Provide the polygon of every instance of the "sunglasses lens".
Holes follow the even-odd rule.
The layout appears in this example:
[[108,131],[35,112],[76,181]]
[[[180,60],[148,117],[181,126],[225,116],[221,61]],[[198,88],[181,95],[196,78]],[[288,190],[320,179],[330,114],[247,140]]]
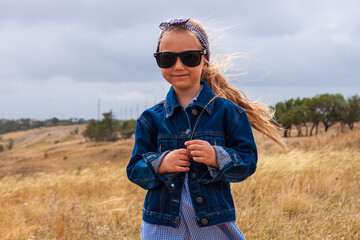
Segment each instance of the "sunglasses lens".
[[159,53],[156,57],[157,63],[160,68],[168,68],[174,65],[176,61],[177,56],[171,53]]
[[167,52],[155,53],[154,55],[156,58],[157,63],[160,68],[169,68],[173,66],[176,62],[177,58],[177,56],[179,56],[183,64],[189,67],[194,67],[199,65],[201,61],[201,57],[203,53],[202,51],[188,51],[184,52],[178,53]]
[[189,67],[194,67],[199,65],[201,61],[201,56],[200,52],[192,52],[188,51],[190,52],[185,52],[181,54],[181,60],[183,63],[185,65]]

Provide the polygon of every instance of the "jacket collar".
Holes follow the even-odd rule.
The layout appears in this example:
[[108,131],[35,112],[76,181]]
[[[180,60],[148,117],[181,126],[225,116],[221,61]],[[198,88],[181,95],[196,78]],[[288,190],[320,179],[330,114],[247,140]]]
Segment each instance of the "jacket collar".
[[[208,104],[209,102],[215,95],[209,86],[206,82],[202,80],[200,84],[204,86],[200,93],[198,97],[193,103],[193,105],[198,106],[202,108],[207,108],[205,110],[207,111],[209,115],[211,115],[213,110],[214,101],[210,102],[210,104]],[[169,91],[165,100],[166,118],[167,118],[171,117],[174,113],[176,108],[180,108],[182,107],[178,101],[178,100],[172,85]]]

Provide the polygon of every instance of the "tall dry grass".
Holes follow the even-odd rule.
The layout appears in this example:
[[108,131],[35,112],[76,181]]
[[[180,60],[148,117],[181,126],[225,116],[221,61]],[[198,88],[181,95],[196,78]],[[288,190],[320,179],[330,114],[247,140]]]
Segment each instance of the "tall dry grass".
[[[32,171],[19,174],[3,174],[0,180],[0,239],[139,239],[142,207],[145,191],[131,183],[127,180],[125,170],[134,140],[123,141],[118,143],[96,144],[73,138],[69,143],[40,145],[31,147],[32,155],[27,157],[28,161],[38,165],[40,160],[50,171]],[[237,212],[237,224],[248,239],[360,239],[360,128],[343,133],[334,128],[331,132],[314,137],[288,139],[289,153],[283,153],[271,143],[260,136],[256,136],[259,148],[259,160],[257,172],[243,183],[231,184]],[[1,166],[7,160],[3,157],[21,157],[21,154],[29,154],[29,148],[24,147],[0,154],[0,173],[5,168]],[[49,151],[49,157],[44,160],[43,151]],[[65,162],[67,167],[61,167],[61,161]],[[61,159],[66,153],[68,160]],[[10,170],[11,164],[6,166],[6,170]],[[46,163],[54,160],[57,164]]]

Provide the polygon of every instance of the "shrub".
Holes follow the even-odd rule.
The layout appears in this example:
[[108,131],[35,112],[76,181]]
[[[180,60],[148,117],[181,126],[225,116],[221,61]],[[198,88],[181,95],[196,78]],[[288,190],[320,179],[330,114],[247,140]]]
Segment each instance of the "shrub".
[[136,120],[132,119],[131,120],[127,120],[122,123],[121,126],[120,133],[121,131],[122,136],[126,138],[130,138],[135,132],[136,126]]
[[114,126],[114,121],[113,117],[112,112],[108,112],[110,113],[103,113],[104,119],[100,121],[93,120],[92,118],[87,125],[86,129],[83,133],[83,137],[88,138],[93,141],[116,141],[117,139],[116,132]]
[[13,148],[13,139],[9,139],[9,144],[7,145],[7,149],[10,150]]

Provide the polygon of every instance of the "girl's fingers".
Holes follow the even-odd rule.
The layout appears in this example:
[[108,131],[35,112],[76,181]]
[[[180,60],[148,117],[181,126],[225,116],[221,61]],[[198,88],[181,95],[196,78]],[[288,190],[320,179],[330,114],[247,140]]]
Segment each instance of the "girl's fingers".
[[187,161],[189,161],[192,156],[190,153],[188,154],[185,155],[185,154],[178,155],[177,158],[177,159]]
[[201,140],[191,140],[184,143],[186,144],[184,145],[189,146],[195,144],[200,144],[200,145],[204,143],[205,142],[207,141]]
[[188,161],[179,161],[179,164],[177,165],[182,166],[184,167],[185,166],[187,166],[187,167],[191,165],[192,164]]
[[177,152],[175,153],[182,155],[190,156],[191,157],[190,151],[187,149],[180,149],[176,150]]
[[203,162],[204,158],[202,157],[193,157],[193,160],[197,162]]
[[203,149],[204,146],[200,144],[194,144],[190,145],[186,148],[189,150],[199,150]]
[[175,170],[175,171],[180,172],[184,172],[189,171],[189,167],[187,167],[177,166]]
[[191,153],[192,157],[197,156],[197,157],[204,156],[204,152],[202,151],[198,151],[195,150],[191,151]]
[[189,151],[185,148],[180,148],[182,149],[173,150],[176,151],[179,153],[185,154],[185,153]]

